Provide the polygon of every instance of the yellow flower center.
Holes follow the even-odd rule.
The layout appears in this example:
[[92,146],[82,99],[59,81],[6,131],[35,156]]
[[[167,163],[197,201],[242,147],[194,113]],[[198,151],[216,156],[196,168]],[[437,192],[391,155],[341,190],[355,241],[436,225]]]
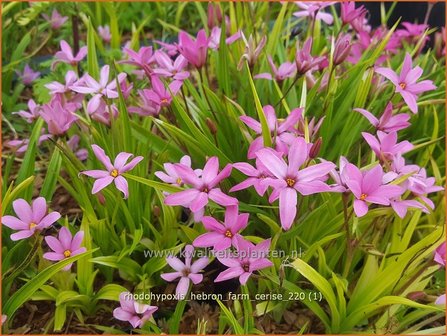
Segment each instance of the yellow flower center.
[[362,193],[360,197],[360,200],[364,201],[366,199],[368,195],[363,193]]
[[30,230],[37,226],[37,224],[33,222],[32,221],[29,225],[29,228]]
[[231,238],[233,237],[233,235],[231,231],[230,230],[226,230],[225,235],[226,237]]
[[406,83],[402,82],[398,84],[400,85],[399,86],[403,89],[405,89],[407,85]]
[[119,174],[117,169],[113,169],[110,173],[111,176],[115,178],[116,178]]
[[162,106],[163,105],[169,104],[168,103],[168,99],[166,98],[165,98],[161,99]]
[[63,253],[66,258],[70,257],[71,255],[71,251],[69,250],[65,250]]
[[296,182],[295,180],[291,178],[287,178],[286,181],[286,182],[289,187],[293,187]]
[[182,180],[179,176],[176,180],[176,182],[179,186],[180,185],[182,184]]

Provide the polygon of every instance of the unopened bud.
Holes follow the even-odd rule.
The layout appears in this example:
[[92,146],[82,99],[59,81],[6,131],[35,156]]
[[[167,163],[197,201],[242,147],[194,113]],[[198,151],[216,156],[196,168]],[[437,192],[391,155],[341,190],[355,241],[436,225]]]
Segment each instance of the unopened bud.
[[318,157],[321,147],[322,143],[322,139],[320,136],[313,144],[310,150],[309,155],[310,158],[313,159],[317,157]]
[[428,296],[422,291],[414,291],[416,292],[411,292],[407,294],[407,298],[413,301],[418,301],[423,300]]
[[105,205],[106,201],[105,197],[104,196],[100,191],[98,194],[97,192],[97,196],[98,200],[99,201],[101,205]]
[[341,64],[348,56],[350,52],[351,48],[351,39],[350,35],[346,34],[346,35],[340,37],[335,43],[333,59],[334,66]]
[[206,123],[210,131],[213,135],[217,134],[217,127],[214,123],[210,118],[206,118]]
[[156,205],[154,205],[153,208],[153,213],[155,217],[159,217],[161,213],[160,207]]

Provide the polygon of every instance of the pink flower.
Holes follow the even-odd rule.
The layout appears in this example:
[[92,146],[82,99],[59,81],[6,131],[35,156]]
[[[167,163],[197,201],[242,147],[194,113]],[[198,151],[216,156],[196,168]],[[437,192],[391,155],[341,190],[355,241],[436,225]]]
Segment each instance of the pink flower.
[[333,60],[334,65],[338,65],[344,62],[349,55],[352,46],[351,41],[351,36],[348,34],[347,34],[340,36],[335,42]]
[[[166,172],[158,171],[154,173],[159,179],[166,183],[177,186],[182,187],[184,182],[177,172],[174,163],[164,163],[164,168]],[[181,159],[179,164],[184,166],[191,169],[191,159],[188,155],[184,155]],[[193,171],[199,178],[203,170],[197,169]]]
[[195,42],[185,31],[180,31],[178,39],[179,39],[178,48],[179,52],[187,59],[189,63],[194,65],[197,68],[201,68],[206,62],[208,46],[209,41],[206,35],[206,31],[202,29],[198,32]]
[[153,75],[151,78],[152,89],[148,90],[143,90],[143,92],[146,97],[152,104],[155,108],[157,115],[161,109],[170,105],[172,101],[172,97],[176,95],[180,89],[182,85],[182,81],[174,81],[169,84],[168,89],[164,87],[166,86],[162,82],[157,76]]
[[123,48],[124,52],[128,55],[128,59],[120,61],[119,63],[128,64],[136,66],[140,68],[145,72],[147,76],[151,76],[152,72],[151,66],[155,61],[153,49],[150,45],[149,47],[143,47],[137,52],[134,51],[128,48]]
[[68,19],[68,17],[66,16],[61,16],[59,12],[55,9],[53,9],[52,13],[51,18],[46,14],[42,14],[43,17],[49,22],[52,29],[59,29]]
[[230,206],[226,208],[224,223],[219,222],[214,218],[209,216],[205,216],[201,219],[204,226],[209,232],[201,235],[196,238],[192,244],[196,247],[208,247],[213,246],[214,250],[219,251],[227,249],[232,245],[235,246],[237,237],[240,236],[239,232],[243,230],[247,226],[249,214],[247,213],[238,214],[238,206]]
[[446,303],[446,294],[444,294],[440,296],[436,299],[435,304],[441,305],[445,305]]
[[319,66],[325,59],[325,57],[315,57],[315,58],[311,56],[312,44],[312,37],[309,37],[304,44],[301,50],[299,48],[298,41],[296,48],[295,61],[296,67],[298,74],[302,75],[314,68]]
[[[296,65],[293,63],[287,62],[283,63],[277,68],[272,59],[270,55],[267,57],[273,74],[276,81],[281,82],[285,80],[287,78],[294,77],[296,72]],[[270,73],[262,73],[255,76],[253,77],[257,79],[261,78],[270,80],[274,79]]]
[[155,74],[165,77],[171,77],[175,80],[182,81],[190,76],[189,72],[183,69],[189,64],[186,58],[181,55],[177,56],[174,62],[164,51],[157,50],[155,53],[154,58],[159,66],[160,67],[153,70]]
[[396,185],[384,185],[382,181],[383,177],[383,169],[379,164],[367,171],[362,172],[357,167],[350,163],[347,163],[343,171],[343,176],[346,183],[355,198],[354,201],[354,211],[357,216],[360,217],[364,216],[368,211],[368,203],[384,205],[390,205],[390,199],[399,196],[404,192],[403,188]]
[[392,113],[393,107],[391,102],[389,102],[386,107],[380,119],[378,119],[370,112],[364,109],[357,108],[353,110],[360,113],[378,130],[378,131],[382,131],[387,133],[392,132],[396,132],[403,129],[407,128],[411,124],[407,121],[411,118],[409,115],[404,113],[400,114],[393,115]]
[[161,41],[155,40],[153,41],[155,42],[161,46],[164,51],[170,56],[176,56],[178,53],[178,47],[177,43],[172,43],[172,44]]
[[142,327],[146,321],[150,319],[153,314],[159,307],[139,303],[134,300],[131,293],[127,292],[122,292],[119,297],[120,301],[120,307],[114,309],[113,314],[114,318],[123,321],[129,322],[132,326],[134,328]]
[[[106,97],[111,99],[120,97],[117,91],[117,81],[113,78],[109,84],[109,65],[104,65],[101,70],[99,83],[88,74],[85,74],[81,82],[76,83],[70,87],[73,91],[84,94],[92,94],[93,96],[89,101],[87,105],[87,112],[91,114],[95,112],[99,108],[101,101],[102,97]],[[118,83],[122,83],[127,75],[124,73],[119,73],[117,77]]]
[[115,183],[116,188],[124,194],[124,198],[128,198],[128,184],[126,179],[121,174],[131,170],[140,162],[144,159],[141,155],[134,158],[128,163],[125,163],[134,155],[129,153],[123,152],[119,153],[115,159],[113,166],[110,159],[105,153],[103,149],[95,144],[93,144],[92,147],[94,153],[98,160],[103,163],[107,170],[87,170],[80,173],[96,179],[92,189],[92,194],[95,194],[113,182]]
[[18,199],[13,202],[12,205],[17,217],[8,215],[2,217],[2,224],[18,232],[11,234],[11,240],[15,241],[27,238],[33,235],[37,231],[41,231],[50,226],[55,222],[60,219],[61,215],[57,212],[52,212],[47,215],[47,209],[46,200],[42,197],[37,197],[32,203],[32,205],[27,203],[24,199]]
[[292,13],[296,17],[308,17],[313,20],[320,19],[329,25],[333,23],[333,16],[320,10],[322,9],[335,3],[336,2],[320,2],[302,1],[300,2],[294,2],[303,10]]
[[[59,261],[82,253],[86,251],[86,247],[80,247],[84,236],[84,232],[82,231],[77,232],[73,238],[70,231],[66,227],[62,227],[59,232],[58,239],[54,237],[50,236],[46,236],[45,239],[46,242],[53,252],[48,252],[43,254],[43,258],[53,261]],[[72,264],[68,264],[68,265],[62,269],[66,271],[72,267]]]
[[[288,117],[281,122],[277,119],[275,111],[271,105],[263,106],[263,110],[266,116],[268,127],[272,137],[275,141],[275,147],[277,151],[287,155],[288,150],[287,146],[282,137],[283,133],[287,133],[300,119],[302,116],[302,109],[298,108],[291,111]],[[261,123],[250,117],[246,116],[241,116],[240,119],[242,121],[257,134],[260,135],[250,145],[247,156],[250,160],[256,157],[256,153],[259,149],[264,148]]]
[[[258,194],[262,197],[268,188],[268,185],[262,183],[266,177],[274,177],[268,169],[264,165],[259,158],[256,158],[256,168],[245,162],[240,162],[233,164],[233,167],[240,171],[249,177],[246,180],[234,186],[230,190],[230,192],[233,192],[248,188],[248,187],[253,186]],[[281,157],[281,153],[280,155],[277,151],[279,157]]]
[[279,198],[279,208],[281,224],[284,230],[289,230],[296,216],[297,210],[297,192],[303,195],[308,195],[332,190],[329,186],[323,182],[327,178],[327,174],[336,166],[330,162],[324,162],[300,169],[309,158],[309,153],[310,147],[303,138],[299,137],[294,140],[289,150],[287,163],[276,154],[274,150],[270,148],[266,148],[259,150],[256,154],[257,157],[274,176],[274,178],[266,178],[264,182],[274,189],[269,198],[270,204]]
[[39,78],[41,73],[37,71],[33,71],[33,70],[27,63],[24,68],[23,72],[22,72],[15,70],[15,71],[17,75],[23,83],[24,85],[29,86],[38,78]]
[[245,285],[247,282],[249,277],[256,271],[273,266],[273,263],[267,259],[269,251],[271,240],[265,240],[257,245],[256,246],[250,242],[242,238],[242,236],[237,236],[235,241],[236,249],[236,253],[228,255],[229,251],[222,251],[216,254],[219,261],[224,265],[228,267],[228,269],[220,273],[213,282],[219,282],[238,277],[241,285]]
[[209,261],[208,257],[204,257],[200,258],[191,264],[192,259],[194,252],[194,247],[191,245],[186,245],[184,252],[185,258],[185,262],[183,262],[177,257],[170,256],[166,258],[167,263],[176,271],[174,272],[161,274],[161,277],[166,281],[171,282],[180,277],[180,280],[176,288],[176,294],[179,298],[184,299],[188,291],[191,282],[194,284],[199,284],[203,279],[203,275],[199,273],[201,271],[208,265]]
[[158,97],[152,90],[148,89],[141,90],[137,90],[140,97],[140,103],[136,106],[132,106],[128,107],[128,112],[138,114],[142,116],[155,116],[159,114],[160,110],[160,106],[154,102]]
[[446,242],[444,242],[436,249],[434,259],[437,263],[445,267],[446,263]]
[[[29,139],[23,139],[21,140],[10,140],[6,142],[5,141],[5,146],[16,150],[17,154],[21,154],[27,151],[29,143]],[[38,139],[37,144],[41,146],[41,143],[48,140],[53,137],[51,134],[44,134],[45,130],[43,127],[41,130],[41,134]]]
[[380,67],[376,69],[376,73],[380,74],[390,80],[395,86],[397,91],[403,98],[405,102],[413,113],[417,113],[418,111],[417,101],[418,95],[424,92],[436,89],[436,87],[431,80],[424,80],[418,83],[417,80],[421,77],[423,70],[418,66],[412,69],[412,62],[410,54],[406,53],[402,68],[400,75],[397,75],[392,69]]
[[65,76],[65,84],[60,83],[56,81],[52,82],[49,83],[44,85],[46,88],[50,90],[50,94],[54,95],[55,94],[63,94],[71,91],[70,87],[74,85],[78,80],[78,76],[77,75],[74,71],[71,70],[67,71],[67,72]]
[[[213,50],[217,50],[219,49],[221,34],[221,28],[219,27],[213,27],[210,34],[208,45],[209,48]],[[229,37],[225,39],[225,42],[228,46],[238,40],[241,36],[240,32],[236,32],[236,33]]]
[[40,105],[36,104],[34,100],[30,99],[27,104],[28,106],[29,112],[27,111],[21,110],[17,112],[13,112],[12,114],[16,114],[25,119],[27,123],[31,123],[40,117]]
[[344,1],[340,3],[341,9],[341,18],[344,25],[347,24],[351,23],[355,20],[359,18],[363,18],[367,12],[367,10],[362,6],[355,8],[355,2],[351,1]]
[[[347,163],[349,163],[347,159],[343,156],[340,156],[339,161],[339,167],[338,172],[334,167],[329,173],[330,177],[334,180],[335,184],[331,185],[330,186],[332,190],[332,191],[339,192],[347,192],[349,188],[348,187],[345,180],[343,172],[345,167]],[[326,160],[320,159],[324,162],[328,162]]]
[[51,67],[54,69],[55,65],[60,62],[61,62],[73,65],[71,66],[76,66],[79,62],[85,58],[87,54],[87,47],[85,46],[80,48],[80,49],[76,56],[73,55],[73,53],[72,49],[68,43],[64,40],[61,40],[60,44],[61,50],[61,51],[56,52],[55,57],[57,60],[53,62]]
[[102,38],[105,43],[110,43],[112,36],[111,37],[110,27],[107,25],[103,26],[98,26],[98,35]]
[[216,203],[225,207],[238,204],[238,200],[223,193],[217,186],[220,182],[231,174],[232,167],[229,163],[219,174],[219,162],[217,157],[210,157],[204,167],[200,177],[189,167],[176,163],[175,168],[179,177],[187,184],[192,186],[192,188],[172,194],[166,197],[164,202],[168,205],[180,205],[189,208],[195,215],[195,220],[200,220],[203,215],[204,209],[210,199]]
[[401,218],[403,218],[407,215],[408,208],[416,208],[421,210],[426,213],[428,213],[428,211],[426,207],[420,203],[415,200],[402,200],[398,198],[392,198],[394,199],[390,199],[390,204],[393,209],[397,215]]
[[42,105],[40,114],[47,124],[49,133],[56,135],[62,135],[66,133],[74,122],[78,120],[78,116],[74,113],[77,108],[76,104],[72,103],[68,103],[62,104],[61,98],[58,96],[53,96],[52,100],[49,103]]
[[414,146],[409,142],[405,140],[397,144],[397,133],[394,131],[389,133],[385,133],[381,131],[377,131],[377,138],[371,134],[362,131],[362,135],[376,155],[381,161],[392,161],[397,154],[404,154],[412,150]]
[[116,118],[118,115],[118,109],[114,103],[107,105],[105,101],[101,98],[98,108],[92,112],[91,111],[87,111],[92,119],[99,122],[104,124],[105,125],[110,126],[111,124],[111,120]]

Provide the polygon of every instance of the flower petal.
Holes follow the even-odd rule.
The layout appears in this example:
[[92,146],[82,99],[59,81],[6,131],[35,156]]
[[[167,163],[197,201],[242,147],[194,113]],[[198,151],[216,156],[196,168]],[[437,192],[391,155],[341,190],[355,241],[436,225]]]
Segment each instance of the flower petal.
[[296,216],[297,208],[297,195],[295,190],[291,188],[285,188],[280,192],[279,199],[280,218],[282,229],[286,230],[290,229]]
[[128,187],[128,183],[126,179],[122,176],[117,176],[114,180],[115,185],[119,191],[120,190],[124,195],[124,199],[127,199],[129,195]]

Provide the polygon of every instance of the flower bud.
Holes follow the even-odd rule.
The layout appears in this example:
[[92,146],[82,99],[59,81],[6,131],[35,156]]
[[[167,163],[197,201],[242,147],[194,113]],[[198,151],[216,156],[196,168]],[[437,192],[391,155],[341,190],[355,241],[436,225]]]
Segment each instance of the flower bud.
[[333,62],[334,66],[341,64],[348,56],[350,52],[351,48],[351,36],[347,34],[345,35],[340,37],[335,43],[333,59]]
[[210,118],[206,118],[206,123],[210,131],[213,135],[217,134],[217,127],[214,123]]
[[309,155],[310,158],[313,159],[317,157],[320,151],[322,143],[322,139],[320,136],[313,144],[310,150]]

